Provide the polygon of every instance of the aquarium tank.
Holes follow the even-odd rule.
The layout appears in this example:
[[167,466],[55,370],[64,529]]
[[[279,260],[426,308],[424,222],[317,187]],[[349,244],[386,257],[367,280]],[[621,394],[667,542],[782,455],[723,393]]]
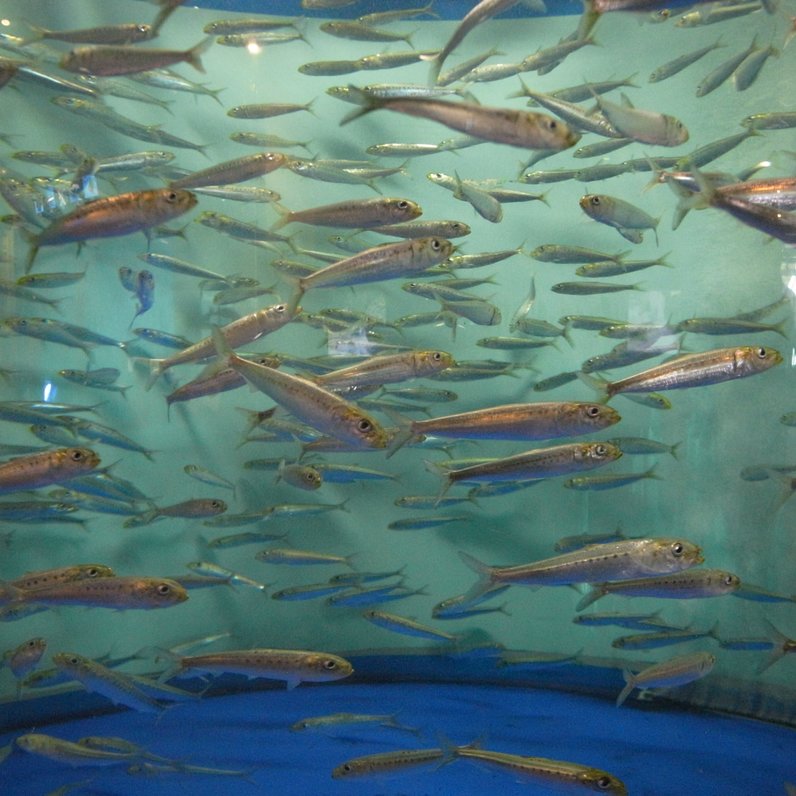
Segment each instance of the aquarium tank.
[[666,3],[655,0],[200,0],[5,0],[0,9],[0,551],[0,791],[10,795],[179,793],[382,794],[584,793],[764,796],[796,792],[796,628],[794,310],[796,298],[796,5],[790,0]]

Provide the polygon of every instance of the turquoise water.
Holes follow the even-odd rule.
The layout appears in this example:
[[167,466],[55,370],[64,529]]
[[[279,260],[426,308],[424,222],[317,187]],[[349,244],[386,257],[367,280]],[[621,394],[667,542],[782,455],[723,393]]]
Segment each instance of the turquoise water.
[[[172,353],[137,341],[129,352],[100,345],[90,351],[91,368],[119,368],[124,394],[68,383],[58,370],[87,368],[83,350],[7,333],[2,339],[2,399],[98,405],[90,417],[136,441],[152,456],[80,440],[159,506],[215,497],[228,503],[227,516],[290,503],[339,505],[323,515],[277,518],[241,527],[208,527],[201,518],[166,518],[138,528],[123,528],[124,516],[77,510],[85,524],[4,522],[0,577],[11,581],[25,572],[92,561],[113,567],[119,575],[183,576],[186,564],[201,559],[268,584],[267,593],[242,585],[192,590],[186,603],[154,612],[62,607],[1,625],[2,651],[38,635],[48,640],[43,668],[63,649],[93,658],[129,655],[148,646],[169,647],[214,634],[229,634],[209,649],[286,648],[337,652],[355,660],[355,678],[390,682],[405,680],[408,652],[421,661],[413,678],[467,682],[474,659],[478,681],[509,682],[511,668],[495,666],[494,647],[574,658],[562,669],[549,670],[541,685],[597,695],[603,700],[611,744],[624,745],[629,734],[614,725],[639,704],[632,697],[619,713],[611,703],[622,686],[621,671],[704,649],[717,657],[715,667],[703,680],[665,695],[680,704],[712,708],[793,725],[793,662],[787,656],[761,673],[769,651],[731,651],[712,638],[632,653],[611,647],[614,638],[637,631],[572,623],[579,597],[571,588],[511,589],[490,602],[505,611],[451,621],[433,621],[430,609],[441,600],[464,593],[477,579],[459,558],[459,550],[491,564],[521,564],[554,555],[561,537],[622,531],[625,535],[688,539],[702,548],[705,564],[783,596],[793,594],[793,502],[782,503],[786,485],[777,478],[751,482],[740,477],[743,467],[790,465],[794,431],[779,418],[796,409],[792,401],[794,251],[714,209],[691,211],[676,230],[671,229],[677,198],[665,185],[645,190],[650,174],[634,172],[587,183],[577,180],[525,186],[516,181],[530,153],[491,142],[425,157],[371,158],[366,147],[390,142],[434,144],[460,134],[434,122],[387,111],[339,124],[356,107],[329,96],[329,86],[426,81],[428,65],[332,76],[307,76],[297,68],[311,61],[350,59],[408,48],[398,44],[336,39],[318,29],[321,18],[298,24],[305,40],[265,47],[259,52],[214,44],[201,58],[206,75],[183,63],[174,68],[217,96],[138,86],[167,107],[106,96],[108,107],[144,125],[156,125],[205,151],[142,142],[67,111],[51,101],[63,92],[17,77],[2,92],[3,166],[30,180],[54,171],[12,157],[21,150],[55,151],[70,143],[99,159],[141,150],[169,149],[173,166],[190,171],[259,151],[229,139],[236,132],[267,133],[303,143],[305,148],[269,148],[305,158],[369,159],[373,164],[402,168],[393,176],[376,178],[370,186],[308,180],[284,168],[248,184],[278,191],[283,206],[294,211],[354,198],[407,197],[423,206],[423,219],[455,219],[473,228],[456,241],[462,254],[521,248],[523,251],[494,265],[457,272],[489,280],[471,291],[500,310],[501,322],[491,328],[460,320],[455,335],[443,323],[404,330],[376,327],[386,344],[447,351],[458,360],[495,359],[514,366],[509,373],[480,381],[418,380],[407,385],[449,389],[458,394],[455,403],[420,403],[432,417],[511,402],[593,400],[595,392],[578,380],[549,392],[533,391],[533,385],[609,350],[615,341],[575,328],[553,345],[530,351],[494,351],[476,344],[482,337],[509,335],[509,323],[534,284],[532,317],[554,323],[567,314],[662,325],[698,316],[729,317],[786,299],[766,320],[782,330],[726,337],[686,334],[680,343],[686,353],[742,345],[776,347],[784,363],[754,378],[667,393],[671,409],[644,407],[620,395],[610,405],[622,415],[620,424],[578,440],[641,437],[677,446],[676,456],[627,454],[598,472],[655,475],[606,491],[580,491],[564,487],[565,478],[548,478],[530,489],[435,510],[411,511],[394,504],[401,495],[438,495],[441,481],[425,463],[446,461],[446,451],[405,446],[388,459],[382,451],[333,454],[305,460],[374,468],[392,477],[349,484],[325,483],[316,492],[303,491],[275,478],[276,472],[247,468],[251,459],[296,460],[299,442],[246,442],[246,418],[239,408],[260,412],[273,402],[246,387],[172,406],[169,413],[164,396],[200,373],[199,365],[176,366],[147,391],[148,359]],[[634,77],[626,93],[636,107],[676,115],[689,128],[689,142],[671,149],[636,142],[600,159],[574,159],[572,149],[549,156],[526,170],[556,170],[683,154],[744,129],[739,124],[749,114],[794,110],[786,75],[794,73],[794,46],[783,47],[789,24],[784,13],[761,12],[702,28],[649,23],[645,15],[605,15],[593,31],[595,40],[545,76],[530,72],[522,77],[535,90],[547,92],[584,82]],[[202,212],[219,212],[268,229],[280,214],[268,204],[247,204],[200,195],[196,209],[169,224],[180,236],[154,235],[148,248],[225,275],[256,279],[275,293],[219,308],[196,279],[154,268],[155,304],[132,322],[137,301],[121,286],[117,269],[142,269],[148,241],[140,234],[40,248],[32,273],[86,270],[85,277],[72,286],[38,292],[61,301],[57,309],[4,295],[2,316],[46,317],[131,341],[130,327],[146,326],[196,340],[213,328],[278,301],[289,301],[295,286],[269,263],[276,257],[297,258],[286,244],[260,249],[195,222]],[[453,667],[436,653],[449,647],[378,628],[362,617],[363,607],[333,607],[320,600],[289,602],[269,598],[276,590],[324,581],[347,568],[338,566],[281,567],[253,557],[266,547],[291,547],[350,557],[357,571],[402,571],[407,588],[422,591],[399,602],[371,606],[463,635]],[[758,602],[727,596],[703,600],[603,599],[589,611],[658,612],[671,625],[709,630],[720,638],[794,636],[793,602]],[[538,262],[528,254],[542,244],[576,245],[613,253],[630,250],[629,260],[664,258],[669,265],[608,279],[639,289],[600,296],[562,295],[551,290],[556,283],[574,280],[577,265]],[[490,62],[516,63],[539,48],[554,45],[578,24],[571,7],[561,7],[568,15],[500,18],[477,28],[449,57],[444,69],[496,46],[502,53]],[[140,2],[104,4],[5,3],[9,35],[28,35],[28,23],[61,30],[152,18],[156,7]],[[400,289],[412,278],[310,291],[300,303],[307,314],[338,306],[390,322],[440,306]],[[361,328],[327,336],[297,320],[243,349],[298,358],[370,350]],[[763,160],[772,164],[756,176],[787,176],[793,173],[793,129],[762,130],[704,168],[737,173]],[[504,205],[501,223],[491,223],[425,176],[432,171],[545,195],[546,200]],[[590,219],[577,207],[581,195],[602,192],[633,203],[659,221],[637,245]],[[16,683],[8,669],[1,672],[7,725],[18,732],[68,717],[76,705],[24,688],[16,702]],[[702,98],[695,97],[695,86],[732,53],[771,41],[781,51],[768,61],[748,91],[736,91],[731,81]],[[179,8],[163,27],[156,46],[183,49],[196,45],[207,22],[235,15],[229,10]],[[440,48],[463,4],[438,4],[444,20],[408,19],[388,29],[412,34],[412,44],[422,51]],[[164,186],[163,177],[135,173],[87,181],[85,196],[104,195]],[[563,442],[460,442],[449,448],[453,458],[502,456]],[[328,238],[349,231],[295,223],[282,229],[295,247],[344,254]],[[470,87],[480,104],[522,108],[517,76]],[[312,110],[268,119],[232,119],[226,109],[253,102],[312,103]],[[9,225],[2,233],[2,267],[6,279],[23,275],[29,247],[24,235]],[[718,41],[720,46],[680,73],[660,83],[647,83],[651,71],[677,56]],[[208,546],[208,539],[251,530],[288,535],[280,541],[222,548]],[[399,531],[387,527],[396,520],[435,514],[458,518],[444,526]],[[24,423],[3,422],[3,444],[38,444]],[[185,465],[201,465],[237,487],[208,486],[184,474]],[[577,760],[578,746],[510,750]],[[144,713],[136,725],[167,737],[170,725]],[[627,778],[640,792],[665,793],[641,771]],[[423,726],[425,741],[436,743],[435,731],[467,744],[451,727]],[[31,51],[46,61],[70,46],[52,42]],[[372,246],[387,241],[376,233],[357,234],[348,245]],[[621,755],[591,760],[622,777]],[[662,358],[603,374],[611,379],[632,375]],[[349,18],[385,4],[364,3],[340,11]],[[296,4],[257,6],[277,14],[297,13]],[[52,201],[70,207],[62,186],[48,189]],[[43,499],[54,486],[3,500]],[[433,793],[420,783],[390,792]],[[464,497],[472,484],[453,486],[447,495]],[[352,745],[352,756],[386,749]],[[307,373],[308,364],[285,364],[290,373]],[[113,793],[139,787],[113,783]],[[486,660],[470,649],[486,645]]]

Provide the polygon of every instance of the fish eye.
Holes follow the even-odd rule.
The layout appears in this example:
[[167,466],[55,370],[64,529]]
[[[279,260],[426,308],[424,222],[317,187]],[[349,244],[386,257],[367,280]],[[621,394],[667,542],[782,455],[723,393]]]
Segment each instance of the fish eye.
[[592,405],[587,408],[586,413],[589,417],[594,418],[598,417],[600,414],[600,407],[596,406],[597,405]]
[[68,660],[69,664],[75,665],[79,664],[79,660],[76,656],[71,656]]
[[366,418],[362,418],[358,421],[357,426],[358,430],[362,432],[367,432],[372,429],[372,425],[370,421]]
[[756,353],[759,359],[765,359],[767,355],[767,351],[765,348],[762,347],[758,349]]
[[163,596],[170,594],[171,588],[167,583],[162,583],[157,586],[157,593]]
[[149,26],[145,24],[141,24],[136,27],[137,31],[141,33],[145,33],[149,30]]
[[595,455],[600,458],[604,457],[607,453],[607,448],[603,445],[596,445],[593,450]]
[[406,200],[402,200],[397,203],[397,207],[400,209],[404,209],[408,208],[409,204]]
[[215,509],[218,508],[222,508],[224,504],[223,505],[222,501],[216,500],[212,500],[210,506]]
[[443,355],[439,352],[433,352],[432,357],[433,360],[439,362],[437,361],[441,361]]
[[678,557],[682,555],[685,549],[683,544],[679,542],[675,542],[677,543],[673,544],[671,549],[674,556]]
[[599,206],[600,204],[600,197],[596,195],[593,195],[589,197],[589,201],[592,206]]
[[165,196],[166,201],[170,203],[176,202],[178,198],[178,195],[176,191],[169,191]]
[[32,639],[27,642],[26,646],[31,649],[37,647],[38,645],[38,640],[36,639]]
[[346,773],[350,773],[352,770],[352,766],[347,763],[342,765],[342,770],[346,772]]
[[434,251],[438,251],[441,249],[441,245],[440,241],[436,239],[432,239],[431,243],[431,247]]
[[287,308],[285,304],[279,304],[281,305],[277,305],[273,308],[275,312],[280,313],[285,312]]
[[98,569],[94,567],[93,567],[88,570],[87,569],[86,575],[91,578],[97,577],[100,574]]
[[77,449],[73,449],[70,453],[70,459],[75,462],[81,462],[85,458],[83,450]]
[[734,576],[729,574],[723,578],[723,583],[728,586],[733,585],[734,581]]
[[337,664],[334,660],[330,659],[325,659],[322,664],[323,668],[330,671],[337,668]]
[[557,124],[556,120],[552,119],[549,119],[547,125],[549,130],[553,130],[557,129]]
[[604,790],[608,789],[611,785],[612,781],[610,777],[605,775],[597,779],[595,783],[599,789]]

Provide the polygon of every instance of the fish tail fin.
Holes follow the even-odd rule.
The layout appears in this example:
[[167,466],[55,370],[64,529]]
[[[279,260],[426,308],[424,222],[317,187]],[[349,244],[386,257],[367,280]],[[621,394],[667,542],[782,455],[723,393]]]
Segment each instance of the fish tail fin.
[[601,403],[606,403],[612,396],[610,389],[610,382],[591,374],[580,371],[577,375],[582,382],[597,392],[598,397],[597,400]]
[[756,670],[756,674],[761,674],[773,665],[786,654],[787,645],[791,640],[786,636],[768,620],[764,619],[769,631],[769,636],[775,646],[768,658],[760,664]]
[[628,670],[623,670],[623,676],[626,684],[618,696],[615,703],[617,707],[621,706],[636,686],[635,676]]
[[575,35],[576,40],[580,41],[587,39],[600,17],[600,13],[597,9],[595,0],[583,0],[584,9],[578,24]]
[[464,602],[467,603],[474,601],[494,588],[496,581],[494,575],[494,568],[490,566],[470,555],[460,550],[458,554],[463,563],[479,575],[479,580],[466,592]]
[[591,605],[602,597],[607,593],[604,587],[604,584],[596,584],[591,586],[590,590],[586,593],[576,605],[575,609],[579,612]]
[[429,83],[434,86],[438,81],[443,62],[443,58],[441,60],[442,50],[434,55],[424,54],[420,56],[420,60],[428,62],[430,64],[429,77]]
[[349,83],[348,88],[352,97],[360,107],[352,111],[344,117],[340,122],[340,127],[380,107],[379,103],[376,99],[360,88]]
[[399,428],[390,441],[386,458],[390,458],[402,447],[406,444],[412,442],[418,437],[414,430],[414,421],[406,416],[385,407],[383,410]]
[[192,48],[185,52],[185,60],[199,72],[205,75],[206,71],[201,61],[201,57],[210,47],[214,40],[214,36],[208,36]]
[[777,514],[784,505],[793,495],[796,488],[796,482],[787,474],[768,468],[769,477],[780,482],[783,486],[783,491],[774,508],[773,514]]
[[[149,391],[157,380],[166,369],[162,364],[166,361],[163,359],[141,359],[150,367],[150,372],[145,385],[145,390]],[[138,357],[134,359],[138,362]]]
[[450,478],[449,474],[446,470],[430,460],[424,460],[424,463],[427,470],[439,476],[442,480],[440,491],[437,496],[437,499],[434,505],[435,509],[442,497],[446,494],[453,482]]
[[303,278],[299,278],[287,276],[285,278],[291,288],[291,295],[287,302],[287,312],[292,319],[301,311],[300,303],[306,289]]
[[[282,228],[292,222],[291,213],[287,208],[278,203],[272,203],[272,205],[277,211],[281,217],[269,228],[272,232]],[[291,246],[295,252],[295,247]]]
[[670,448],[669,452],[675,460],[679,460],[679,450],[683,443],[683,441],[678,441],[677,443],[673,444]]

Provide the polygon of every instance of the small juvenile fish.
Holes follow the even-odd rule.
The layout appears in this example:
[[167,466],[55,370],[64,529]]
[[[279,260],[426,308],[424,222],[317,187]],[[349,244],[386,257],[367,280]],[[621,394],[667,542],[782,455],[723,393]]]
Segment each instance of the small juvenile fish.
[[323,483],[323,477],[321,471],[310,465],[303,465],[296,463],[288,465],[282,460],[278,468],[277,481],[282,480],[294,487],[310,491],[316,490],[321,487]]
[[[626,251],[615,254],[609,254],[581,247],[558,244],[545,244],[535,248],[530,254],[531,258],[544,262],[552,262],[566,264],[585,264],[601,262],[608,262],[621,263],[628,252]],[[563,318],[560,322],[564,322]]]
[[455,522],[466,521],[471,518],[466,515],[452,516],[438,515],[439,514],[426,517],[409,518],[405,518],[393,521],[388,524],[388,529],[401,531],[410,530],[416,530],[442,526]]
[[88,387],[121,393],[124,396],[130,385],[124,386],[120,386],[113,383],[120,377],[120,371],[115,368],[99,368],[92,370],[63,369],[58,371],[59,375],[68,381]]
[[14,648],[5,652],[0,659],[0,665],[5,664],[11,671],[15,678],[20,679],[30,674],[36,667],[46,651],[47,643],[43,637],[37,637],[28,640]]
[[680,442],[670,445],[655,440],[636,437],[619,437],[609,439],[608,441],[620,448],[624,454],[633,455],[642,455],[664,453],[669,453],[673,458],[677,459],[677,451],[682,443]]
[[670,659],[661,663],[652,665],[635,675],[626,670],[622,673],[627,683],[616,699],[616,705],[620,706],[635,688],[660,688],[673,687],[691,682],[707,675],[712,669],[716,660],[714,655],[704,652],[700,652]]
[[233,118],[256,119],[269,118],[304,111],[312,112],[311,107],[314,100],[305,104],[287,103],[263,103],[249,104],[236,106],[227,111],[227,115]]
[[436,629],[394,614],[375,610],[370,610],[363,613],[365,619],[382,628],[401,634],[433,641],[444,641],[450,643],[456,643],[460,640],[460,636],[437,630]]
[[246,576],[213,563],[201,561],[186,563],[186,567],[199,574],[214,579],[219,579],[231,583],[249,586],[263,592],[268,588],[268,585],[252,579]]
[[633,243],[641,243],[643,239],[643,230],[652,229],[655,233],[657,243],[657,226],[660,220],[652,217],[641,209],[621,199],[603,194],[586,194],[579,201],[580,207],[590,218],[614,228],[625,238]]
[[356,554],[345,556],[319,553],[312,551],[283,548],[271,548],[254,555],[257,560],[273,564],[282,564],[294,566],[341,564],[351,565],[351,560]]
[[333,731],[338,728],[346,729],[353,726],[360,725],[371,727],[375,725],[392,729],[401,730],[417,735],[419,731],[415,728],[409,727],[398,722],[396,718],[397,714],[366,714],[337,713],[327,715],[310,717],[293,723],[289,728],[293,732],[306,730],[315,731]]
[[75,766],[99,766],[122,765],[128,764],[138,756],[128,752],[115,752],[98,749],[92,749],[79,743],[69,741],[52,736],[36,733],[27,733],[16,738],[15,743],[18,748],[28,753],[37,755],[57,762]]
[[713,627],[705,631],[697,631],[689,628],[676,630],[670,629],[652,632],[648,632],[618,637],[612,641],[612,647],[622,649],[650,649],[693,641],[706,637],[717,638],[718,621]]
[[209,517],[224,513],[227,509],[227,504],[223,500],[210,498],[198,498],[184,501],[173,505],[162,507],[155,507],[148,511],[130,518],[122,526],[126,528],[140,527],[151,523],[160,518],[173,517],[187,518],[191,519]]
[[584,491],[600,491],[617,488],[631,484],[643,479],[659,479],[653,468],[641,473],[616,473],[587,476],[581,476],[569,479],[563,484],[567,488]]
[[721,46],[720,39],[712,44],[678,57],[670,61],[655,69],[650,75],[649,82],[659,82],[672,76],[678,73],[698,60],[708,53]]
[[72,652],[62,652],[53,656],[53,661],[57,667],[74,679],[82,683],[87,690],[101,694],[116,704],[121,704],[141,712],[160,713],[165,709],[165,705],[142,690],[130,676],[111,669],[93,660]]

